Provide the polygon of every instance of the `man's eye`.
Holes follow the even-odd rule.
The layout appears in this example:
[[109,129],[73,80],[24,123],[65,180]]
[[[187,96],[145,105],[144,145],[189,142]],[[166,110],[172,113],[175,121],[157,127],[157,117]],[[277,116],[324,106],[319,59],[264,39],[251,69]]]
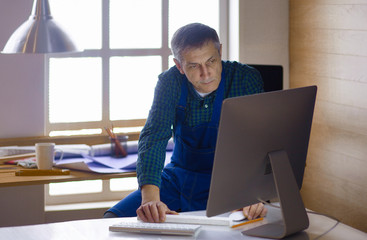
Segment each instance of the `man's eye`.
[[215,63],[216,61],[216,59],[210,59],[208,62],[209,65],[211,65]]

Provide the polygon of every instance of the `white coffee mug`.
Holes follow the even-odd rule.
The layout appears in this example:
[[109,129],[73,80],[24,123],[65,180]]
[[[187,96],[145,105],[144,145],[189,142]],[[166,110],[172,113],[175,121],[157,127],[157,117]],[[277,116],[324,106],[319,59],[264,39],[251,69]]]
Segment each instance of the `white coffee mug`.
[[60,149],[55,149],[55,143],[37,143],[35,144],[36,154],[36,162],[38,169],[48,169],[46,170],[52,169],[55,159],[55,153],[58,152],[61,154],[59,159],[60,161],[63,157],[63,151]]

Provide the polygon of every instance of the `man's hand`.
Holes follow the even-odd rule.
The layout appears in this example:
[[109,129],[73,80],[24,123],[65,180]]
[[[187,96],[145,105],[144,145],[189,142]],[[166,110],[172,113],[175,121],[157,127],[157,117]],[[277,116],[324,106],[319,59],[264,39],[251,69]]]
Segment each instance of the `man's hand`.
[[245,216],[250,220],[254,219],[258,217],[265,217],[267,213],[267,207],[266,209],[263,203],[259,203],[249,206],[245,207],[242,209],[244,216]]
[[170,210],[163,202],[159,201],[151,201],[141,205],[137,210],[137,214],[140,219],[145,222],[156,222],[154,223],[164,222],[166,217],[166,214],[178,214],[177,212],[173,211]]
[[147,222],[157,222],[155,223],[164,222],[165,220],[166,214],[178,214],[177,212],[173,211],[170,210],[167,206],[167,205],[160,201],[159,193],[159,189],[157,186],[153,185],[144,185],[141,190],[142,194],[142,203],[140,207],[138,208],[136,212],[138,216],[142,221]]

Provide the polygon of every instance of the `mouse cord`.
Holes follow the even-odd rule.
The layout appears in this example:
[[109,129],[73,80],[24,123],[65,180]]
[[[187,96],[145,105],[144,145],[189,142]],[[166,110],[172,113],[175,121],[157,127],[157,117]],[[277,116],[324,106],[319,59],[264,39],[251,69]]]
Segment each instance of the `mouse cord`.
[[[317,236],[314,240],[320,239],[320,238],[328,233],[334,229],[340,222],[340,220],[330,215],[325,214],[312,211],[306,210],[307,213],[318,215],[324,216],[329,218],[337,222],[329,229],[323,233]],[[261,199],[257,199],[265,205],[268,205],[272,207],[279,208],[279,209],[282,207],[273,204],[269,202],[265,201]]]

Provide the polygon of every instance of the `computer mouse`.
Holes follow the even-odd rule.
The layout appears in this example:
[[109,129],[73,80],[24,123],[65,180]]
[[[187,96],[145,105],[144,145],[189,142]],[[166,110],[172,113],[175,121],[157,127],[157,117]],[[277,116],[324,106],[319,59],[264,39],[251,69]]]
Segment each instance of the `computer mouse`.
[[229,216],[229,219],[234,222],[238,222],[243,221],[248,217],[244,216],[244,215],[242,211],[234,211],[236,212],[232,212]]

